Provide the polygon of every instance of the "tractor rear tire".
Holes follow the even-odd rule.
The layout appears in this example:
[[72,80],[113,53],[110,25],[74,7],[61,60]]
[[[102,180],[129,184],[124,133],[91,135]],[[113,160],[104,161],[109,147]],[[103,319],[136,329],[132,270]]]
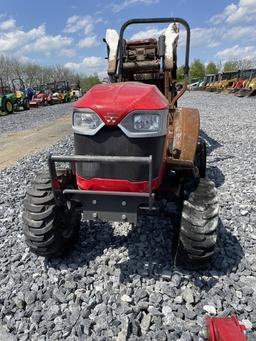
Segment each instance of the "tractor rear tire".
[[180,224],[180,228],[179,233],[175,258],[175,263],[179,266],[186,268],[201,268],[207,266],[210,260],[213,255],[217,239],[218,217],[219,208],[216,188],[213,182],[206,178],[199,179],[194,179],[186,184],[184,186],[184,198]]
[[12,114],[14,110],[13,103],[8,99],[3,99],[3,111],[7,114]]
[[[81,212],[75,203],[71,203],[71,207],[64,206],[60,207],[56,205],[51,185],[51,181],[47,172],[45,172],[40,174],[34,179],[30,188],[28,188],[24,202],[23,223],[23,230],[26,242],[32,252],[40,256],[51,258],[59,257],[68,253],[79,235],[80,222],[81,218]],[[65,175],[58,175],[59,179]]]
[[23,102],[23,109],[25,110],[29,110],[30,109],[30,105],[29,100],[28,98],[25,98]]

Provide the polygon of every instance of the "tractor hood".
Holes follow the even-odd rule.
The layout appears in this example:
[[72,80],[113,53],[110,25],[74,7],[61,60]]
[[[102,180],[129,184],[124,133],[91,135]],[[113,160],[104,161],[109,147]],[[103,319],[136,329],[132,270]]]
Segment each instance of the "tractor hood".
[[130,112],[137,110],[156,110],[168,108],[169,104],[167,99],[163,95],[156,86],[137,82],[119,82],[121,83],[103,84],[94,85],[82,98],[75,102],[74,107],[77,108],[89,108],[96,112],[99,115],[106,125],[116,125]]

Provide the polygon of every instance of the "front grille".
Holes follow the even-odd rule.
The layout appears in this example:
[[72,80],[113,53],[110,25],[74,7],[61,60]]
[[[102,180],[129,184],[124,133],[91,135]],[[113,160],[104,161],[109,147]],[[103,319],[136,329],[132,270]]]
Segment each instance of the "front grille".
[[[152,155],[153,160],[152,165],[152,171],[153,179],[159,175],[165,139],[165,136],[148,138],[129,138],[117,127],[110,127],[104,126],[96,135],[92,136],[78,134],[74,134],[75,154],[84,155],[124,156],[147,156]],[[92,163],[82,163],[77,165],[77,174],[86,179],[96,178],[119,179],[123,179],[131,181],[144,181],[148,180],[148,166],[134,163],[130,164],[120,162],[113,164],[109,164],[94,162]]]

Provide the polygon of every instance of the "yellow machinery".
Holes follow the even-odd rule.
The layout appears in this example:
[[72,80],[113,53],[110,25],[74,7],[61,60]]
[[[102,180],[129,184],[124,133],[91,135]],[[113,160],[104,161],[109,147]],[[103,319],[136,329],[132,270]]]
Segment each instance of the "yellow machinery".
[[228,88],[231,88],[234,84],[239,78],[239,75],[240,71],[231,71],[229,72],[224,72],[221,74],[221,78],[217,84],[216,83],[216,87],[215,91],[219,93]]
[[251,72],[249,80],[245,81],[242,88],[237,92],[236,91],[235,96],[240,97],[246,97],[255,96],[256,94],[256,69],[252,69]]

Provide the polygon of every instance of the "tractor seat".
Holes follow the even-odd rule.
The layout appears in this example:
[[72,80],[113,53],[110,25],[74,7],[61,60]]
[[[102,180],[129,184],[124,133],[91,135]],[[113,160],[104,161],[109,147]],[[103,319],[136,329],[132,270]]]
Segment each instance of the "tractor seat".
[[157,59],[157,51],[158,47],[157,44],[157,40],[153,38],[152,38],[147,39],[135,40],[130,40],[125,43],[125,56],[126,54],[125,62],[137,62],[155,60]]

